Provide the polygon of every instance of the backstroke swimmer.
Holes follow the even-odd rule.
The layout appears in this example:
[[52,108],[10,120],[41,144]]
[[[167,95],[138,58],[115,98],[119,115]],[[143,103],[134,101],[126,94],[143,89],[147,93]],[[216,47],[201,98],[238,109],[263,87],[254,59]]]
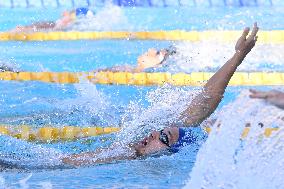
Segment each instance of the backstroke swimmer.
[[94,15],[94,13],[90,10],[89,9],[84,7],[80,7],[70,11],[64,11],[62,14],[61,18],[60,18],[55,21],[43,21],[32,23],[31,25],[23,26],[18,26],[14,29],[9,32],[15,33],[22,32],[28,33],[43,31],[61,31],[66,29],[72,25],[76,20],[77,18],[82,17],[89,17]]
[[133,66],[126,65],[120,66],[115,66],[110,68],[102,69],[95,70],[95,72],[103,71],[120,72],[120,71],[127,72],[131,72],[133,73],[146,71],[147,73],[147,69],[154,68],[154,69],[161,66],[167,61],[169,57],[174,56],[177,52],[176,53],[176,48],[173,46],[169,46],[168,48],[164,48],[159,50],[154,48],[151,48],[137,58],[137,65],[133,67]]
[[[176,152],[184,146],[192,144],[195,142],[196,136],[192,135],[191,131],[185,128],[186,127],[195,126],[199,124],[212,114],[222,99],[226,88],[231,78],[238,67],[247,55],[255,45],[257,38],[258,27],[256,22],[251,33],[248,37],[249,32],[249,28],[245,28],[242,35],[238,40],[235,46],[236,53],[208,80],[200,94],[195,97],[184,112],[180,116],[180,120],[183,124],[184,129],[178,125],[173,124],[173,126],[164,128],[163,130],[157,131],[153,131],[150,135],[139,142],[131,144],[126,148],[126,150],[120,153],[111,153],[118,147],[114,145],[109,148],[102,148],[92,152],[88,152],[72,155],[65,156],[62,160],[64,164],[74,166],[83,166],[101,163],[109,163],[114,161],[138,158],[164,151]],[[109,156],[102,156],[105,152]]]
[[[161,66],[166,62],[168,58],[176,54],[176,48],[172,46],[169,46],[171,47],[160,49],[160,50],[152,48],[148,49],[147,52],[144,53],[137,58],[137,65],[135,66],[126,65],[120,66],[116,66],[108,68],[102,69],[93,70],[93,72],[98,72],[102,71],[107,72],[105,71],[114,72],[122,72],[120,71],[126,72],[130,72],[134,73],[146,71],[149,69],[156,68]],[[4,64],[0,64],[0,72],[6,72],[4,71],[14,72],[18,72],[20,71],[10,66]]]

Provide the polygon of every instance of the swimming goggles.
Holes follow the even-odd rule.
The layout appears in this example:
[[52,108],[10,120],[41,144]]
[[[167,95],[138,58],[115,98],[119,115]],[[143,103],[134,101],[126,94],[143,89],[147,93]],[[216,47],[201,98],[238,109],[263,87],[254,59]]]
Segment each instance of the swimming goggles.
[[166,51],[166,54],[164,55],[162,55],[161,51],[163,50],[158,50],[156,54],[157,54],[158,57],[161,65],[162,64],[169,58],[169,56],[176,54],[177,52],[176,48],[173,46],[168,47],[170,48],[162,49]]
[[164,131],[165,130],[161,130],[160,133],[159,139],[161,142],[169,147],[170,147],[169,143],[169,139],[167,135]]

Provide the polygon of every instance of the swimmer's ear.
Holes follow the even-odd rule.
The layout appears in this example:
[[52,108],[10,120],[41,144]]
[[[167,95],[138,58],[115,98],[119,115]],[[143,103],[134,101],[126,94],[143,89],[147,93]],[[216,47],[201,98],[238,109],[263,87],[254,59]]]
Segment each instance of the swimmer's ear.
[[148,49],[148,53],[147,51],[148,55],[153,56],[157,54],[157,50],[153,48]]

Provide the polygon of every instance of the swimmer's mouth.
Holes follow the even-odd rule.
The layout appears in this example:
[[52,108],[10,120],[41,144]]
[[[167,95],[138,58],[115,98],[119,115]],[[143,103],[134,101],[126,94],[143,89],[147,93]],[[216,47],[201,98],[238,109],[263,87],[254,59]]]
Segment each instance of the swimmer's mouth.
[[144,138],[142,142],[141,140],[141,144],[145,146],[148,144],[148,139],[146,136],[145,140]]

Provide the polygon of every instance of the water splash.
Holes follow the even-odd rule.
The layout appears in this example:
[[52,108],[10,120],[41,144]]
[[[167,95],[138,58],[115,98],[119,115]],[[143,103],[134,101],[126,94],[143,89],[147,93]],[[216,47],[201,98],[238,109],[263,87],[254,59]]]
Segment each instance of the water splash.
[[[121,105],[114,104],[109,96],[99,91],[94,84],[83,81],[80,84],[74,84],[71,88],[70,86],[58,85],[55,89],[60,91],[65,96],[65,93],[70,93],[73,95],[66,95],[68,97],[61,99],[42,97],[36,95],[32,98],[33,93],[27,99],[22,102],[18,102],[14,103],[17,109],[26,109],[30,110],[30,113],[23,112],[22,114],[16,114],[9,115],[8,111],[7,116],[3,116],[0,118],[0,122],[11,125],[25,124],[41,126],[48,125],[58,125],[59,127],[63,125],[70,125],[87,126],[96,125],[103,126],[118,125],[119,121],[118,117],[116,115],[121,107]],[[21,91],[28,87],[25,85],[17,85],[17,90]],[[34,110],[33,109],[37,105],[48,107],[44,109]],[[29,84],[28,88],[32,88]],[[29,89],[25,92],[28,93]]]
[[107,4],[106,6],[99,11],[94,14],[96,15],[86,17],[79,19],[77,19],[75,23],[72,25],[71,30],[80,31],[107,31],[124,30],[129,29],[130,25],[129,26],[127,18],[124,14],[123,11],[124,10],[119,7],[111,4]]
[[55,167],[61,165],[61,159],[63,155],[60,150],[49,148],[44,147],[38,144],[34,144],[30,143],[7,136],[2,135],[4,136],[0,136],[0,155],[1,165],[10,168],[28,169],[31,168],[44,168]]
[[[66,112],[70,112],[67,114],[70,114],[69,118],[79,121],[79,125],[87,125],[96,124],[101,126],[118,125],[118,121],[116,117],[117,112],[120,107],[115,104],[113,104],[111,98],[102,92],[98,90],[95,85],[87,81],[81,81],[81,83],[73,85],[78,93],[76,98],[72,98],[57,102],[56,107],[60,110]],[[82,118],[78,119],[78,117],[79,115]],[[77,114],[78,116],[73,116]]]
[[[210,71],[214,72],[218,70],[229,58],[231,58],[235,51],[234,48],[235,43],[223,43],[211,41],[206,42],[182,43],[176,45],[177,49],[177,55],[170,58],[166,65],[166,71],[175,73],[180,72],[187,72]],[[280,52],[284,51],[284,45],[261,44],[257,44],[250,54],[246,57],[245,62],[239,66],[238,70],[241,71],[284,71],[283,63],[284,55]]]
[[[273,106],[264,104],[261,100],[256,100],[248,99],[248,93],[242,93],[239,98],[222,110],[218,116],[218,120],[214,126],[221,125],[219,130],[213,129],[206,142],[199,151],[195,165],[190,175],[190,179],[184,188],[264,188],[283,188],[284,163],[283,156],[283,150],[284,145],[283,134],[283,129],[276,133],[273,137],[267,138],[260,137],[263,132],[263,128],[258,127],[260,122],[264,124],[264,127],[282,127],[283,123],[284,111]],[[244,141],[240,140],[241,134],[246,123],[251,123],[251,131]]]
[[2,60],[0,58],[0,72],[5,71],[19,72],[21,70],[19,65],[14,62],[16,61],[10,61],[12,60],[8,61]]
[[151,91],[146,95],[145,99],[150,105],[145,108],[138,102],[132,101],[129,105],[124,116],[122,116],[123,123],[122,127],[122,131],[117,136],[118,141],[124,141],[125,143],[129,143],[141,138],[150,133],[148,131],[157,130],[169,126],[173,123],[177,122],[180,116],[181,112],[183,112],[187,106],[186,106],[197,93],[197,90],[189,90],[182,88],[178,88],[167,85],[164,86]]

